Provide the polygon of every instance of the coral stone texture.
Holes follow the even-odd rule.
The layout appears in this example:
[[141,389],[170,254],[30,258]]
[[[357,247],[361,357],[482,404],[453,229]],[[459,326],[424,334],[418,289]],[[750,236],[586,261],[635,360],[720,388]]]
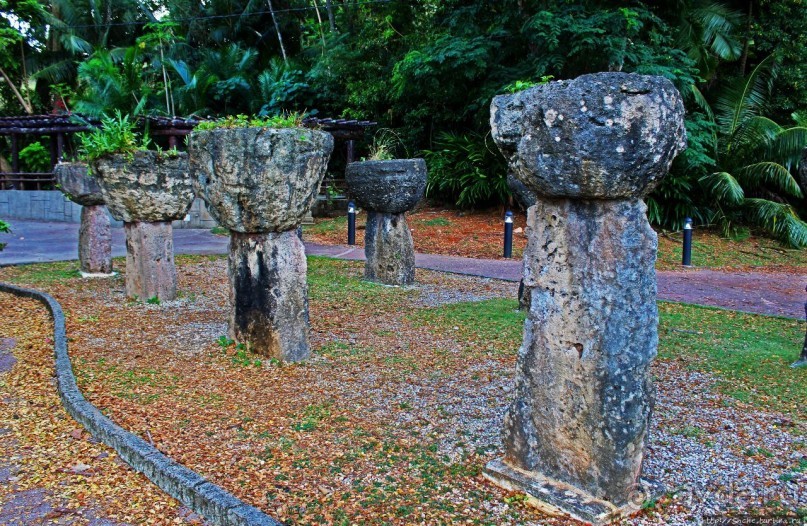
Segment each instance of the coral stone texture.
[[413,209],[424,195],[427,178],[426,164],[423,159],[400,159],[396,160],[364,161],[351,163],[346,170],[346,181],[351,193],[351,197],[355,198],[359,205],[369,210],[391,214],[400,214]]
[[197,193],[205,201],[212,216],[223,226],[232,231],[244,233],[283,232],[297,228],[312,206],[324,175],[333,146],[333,137],[328,133],[302,128],[275,129],[271,128],[222,128],[193,133],[189,145],[191,168]]
[[555,82],[535,87],[515,94],[494,97],[491,109],[491,125],[494,139],[507,160],[514,176],[539,196],[606,199],[641,197],[651,192],[667,172],[673,159],[685,146],[684,109],[681,97],[671,82],[665,78],[622,73],[600,73],[582,76],[570,81]]
[[85,275],[109,275],[112,271],[111,246],[111,227],[100,186],[96,178],[89,174],[88,166],[83,163],[60,163],[54,167],[54,174],[60,189],[71,200],[82,206],[78,248],[80,267],[80,271]]
[[72,201],[80,205],[85,206],[104,205],[104,200],[101,188],[96,178],[89,174],[89,169],[87,164],[83,163],[59,163],[54,168],[54,175],[61,191]]
[[280,233],[243,234],[235,232],[231,233],[229,260],[228,258],[230,280],[229,297],[231,306],[229,324],[230,337],[236,341],[249,342],[251,350],[267,356],[290,362],[300,361],[310,357],[309,336],[309,317],[306,280],[307,266],[304,246],[295,230]]
[[234,340],[247,344],[253,352],[293,363],[310,357],[305,249],[296,231],[313,204],[333,149],[333,136],[324,132],[300,128],[222,128],[193,133],[190,140],[191,170],[198,194],[205,201],[212,216],[231,232],[229,264],[230,302],[229,331]]
[[125,279],[127,296],[145,301],[154,298],[164,301],[176,299],[177,279],[173,247],[173,230],[170,222],[126,222],[124,226],[127,250]]
[[186,153],[173,153],[169,154],[153,151],[137,151],[132,156],[119,154],[102,157],[94,162],[93,171],[98,177],[106,204],[115,219],[126,222],[144,221],[149,222],[160,222],[182,219],[187,213],[194,199],[194,193],[188,169],[188,157]]
[[403,159],[399,160],[368,161],[351,163],[346,170],[346,180],[349,192],[368,212],[365,234],[365,279],[391,285],[403,286],[414,283],[415,273],[414,244],[404,213],[414,208],[424,195],[427,178],[426,165],[424,159]]
[[111,226],[106,207],[102,205],[84,205],[81,212],[81,221],[79,231],[79,241],[78,248],[81,273],[88,275],[106,275],[111,274],[113,268],[111,251],[112,247]]
[[605,73],[580,77],[572,81],[541,86],[493,101],[491,118],[495,138],[519,181],[538,195],[535,204],[529,208],[523,279],[529,302],[523,342],[518,356],[516,396],[504,419],[505,457],[487,465],[486,476],[503,486],[525,492],[541,505],[569,513],[580,519],[599,524],[636,509],[647,494],[641,490],[641,472],[654,393],[647,369],[658,351],[655,260],[658,241],[646,218],[646,206],[640,198],[662,178],[676,154],[686,145],[680,96],[666,79],[625,74]]

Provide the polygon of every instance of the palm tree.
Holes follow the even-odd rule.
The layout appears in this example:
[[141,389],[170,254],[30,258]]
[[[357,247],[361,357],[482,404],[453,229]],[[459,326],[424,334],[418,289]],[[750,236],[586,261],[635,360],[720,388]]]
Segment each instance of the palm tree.
[[783,127],[762,114],[775,76],[775,64],[772,55],[756,66],[749,76],[728,84],[713,105],[716,129],[714,151],[715,166],[712,172],[699,179],[713,201],[714,207],[712,221],[722,225],[725,231],[731,229],[736,221],[742,220],[766,230],[777,238],[793,247],[807,247],[807,223],[801,220],[787,199],[804,197],[793,172],[797,169],[803,149],[807,146],[807,128],[801,126]]

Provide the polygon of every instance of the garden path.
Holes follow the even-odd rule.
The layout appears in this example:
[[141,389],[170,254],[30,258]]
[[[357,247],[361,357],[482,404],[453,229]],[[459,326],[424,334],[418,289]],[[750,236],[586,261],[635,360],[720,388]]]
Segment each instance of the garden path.
[[[657,271],[659,299],[712,306],[761,314],[800,318],[804,317],[805,288],[807,275],[778,272],[767,272],[764,268],[759,271],[737,272],[726,272],[704,269],[689,269],[678,271]],[[0,241],[9,244],[0,254],[0,266],[77,259],[78,224],[13,220],[13,234],[0,234]],[[520,280],[521,260],[483,259],[427,254],[416,254],[416,266],[422,268],[515,281]],[[228,237],[215,235],[207,230],[191,229],[174,229],[175,251],[180,254],[222,254],[227,252]],[[363,248],[338,245],[324,245],[306,242],[307,254],[355,260],[363,260]],[[126,255],[122,228],[113,228],[113,256]]]

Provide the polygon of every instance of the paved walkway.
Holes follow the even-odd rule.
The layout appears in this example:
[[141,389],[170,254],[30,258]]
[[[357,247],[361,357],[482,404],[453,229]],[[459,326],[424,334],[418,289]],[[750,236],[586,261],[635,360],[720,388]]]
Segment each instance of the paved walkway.
[[[804,318],[805,287],[807,275],[759,272],[735,272],[729,273],[710,270],[692,269],[678,272],[658,271],[658,291],[660,299],[721,307],[749,312],[798,318]],[[14,220],[12,224],[13,234],[0,234],[0,241],[9,244],[0,254],[0,266],[77,259],[78,223],[55,223]],[[420,268],[516,281],[520,279],[522,263],[518,260],[490,260],[426,254],[416,254],[416,265]],[[188,229],[174,229],[175,252],[182,254],[222,254],[227,252],[228,237],[212,235],[208,230]],[[308,255],[320,255],[353,260],[364,260],[363,248],[343,246],[329,246],[305,243]],[[113,229],[113,256],[125,256],[123,229]]]

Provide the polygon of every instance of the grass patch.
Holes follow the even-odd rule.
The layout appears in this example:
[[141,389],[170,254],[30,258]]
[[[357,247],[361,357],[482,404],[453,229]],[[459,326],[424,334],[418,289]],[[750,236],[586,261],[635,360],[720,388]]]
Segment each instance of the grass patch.
[[440,217],[436,218],[423,220],[420,223],[426,226],[437,227],[446,227],[452,224],[448,219]]
[[114,364],[110,364],[104,359],[99,359],[94,365],[88,366],[87,360],[79,359],[78,362],[83,366],[77,371],[81,389],[93,390],[92,385],[97,383],[106,386],[113,395],[119,398],[147,405],[176,390],[178,386],[179,377],[154,368],[127,368]]
[[497,354],[515,354],[521,342],[525,313],[517,310],[517,301],[508,299],[492,299],[478,302],[462,302],[418,311],[410,315],[409,319],[416,325],[424,328],[436,335],[453,337],[457,341],[466,342],[469,348]]
[[230,235],[230,231],[226,228],[221,226],[216,226],[210,230],[211,233],[218,236],[228,236]]
[[67,281],[73,279],[79,278],[79,264],[75,261],[57,262],[14,266],[3,269],[3,280],[11,283],[24,284],[44,284]]
[[716,374],[720,391],[734,398],[768,410],[773,410],[805,417],[807,412],[803,402],[807,399],[807,369],[792,369],[788,366],[798,357],[804,337],[804,329],[802,321],[783,318],[763,316],[698,306],[660,302],[659,355],[662,359],[683,358],[690,368]]
[[325,234],[343,230],[346,237],[347,229],[347,216],[340,216],[335,218],[331,218],[326,220],[320,221],[313,225],[303,225],[304,233],[319,234]]
[[370,306],[385,305],[389,308],[394,308],[395,298],[413,293],[405,288],[390,287],[375,283],[362,280],[364,262],[335,260],[331,258],[316,256],[308,256],[308,272],[309,300],[325,300],[331,303],[358,303]]

